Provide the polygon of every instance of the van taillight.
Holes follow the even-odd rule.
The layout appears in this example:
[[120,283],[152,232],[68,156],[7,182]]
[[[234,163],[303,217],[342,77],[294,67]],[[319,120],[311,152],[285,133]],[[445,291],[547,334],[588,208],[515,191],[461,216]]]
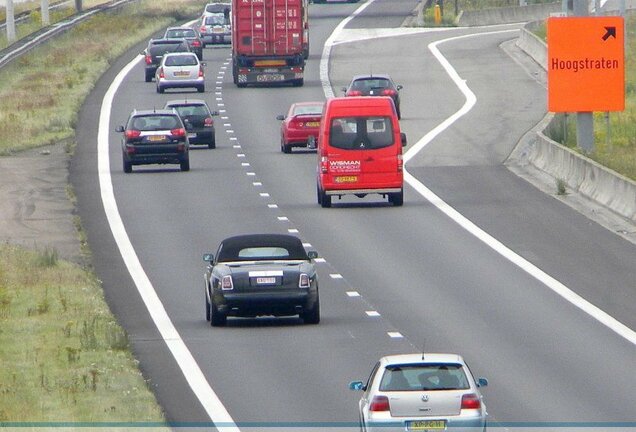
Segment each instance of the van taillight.
[[403,156],[402,154],[398,154],[397,161],[397,170],[398,172],[402,172],[403,170]]
[[461,409],[480,409],[481,405],[480,399],[479,398],[476,394],[472,393],[468,394],[465,394],[462,396]]
[[371,402],[369,407],[369,411],[377,412],[380,411],[390,411],[390,406],[389,401],[387,396],[379,395],[378,396],[374,396]]
[[324,156],[322,156],[320,160],[320,163],[321,173],[325,174],[328,173],[329,162],[328,157]]

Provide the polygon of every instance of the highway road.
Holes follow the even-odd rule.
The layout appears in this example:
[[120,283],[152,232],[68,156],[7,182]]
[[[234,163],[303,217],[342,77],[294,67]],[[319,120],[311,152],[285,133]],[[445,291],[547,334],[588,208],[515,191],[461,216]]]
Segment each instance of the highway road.
[[[525,422],[542,430],[582,425],[568,422],[623,422],[618,430],[636,429],[633,390],[636,386],[635,344],[557,294],[552,283],[537,279],[536,267],[631,329],[636,329],[636,248],[513,174],[502,164],[522,135],[545,115],[545,89],[499,46],[516,37],[518,26],[434,31],[388,38],[352,40],[365,29],[398,26],[414,5],[412,1],[377,0],[347,24],[341,34],[353,41],[333,45],[328,72],[335,93],[354,73],[387,72],[403,86],[401,123],[411,147],[465,105],[465,97],[433,52],[439,51],[475,95],[475,105],[410,159],[406,169],[440,199],[429,200],[407,185],[404,206],[396,209],[374,197],[335,200],[331,210],[317,206],[315,188],[316,153],[298,151],[286,156],[279,151],[279,122],[274,119],[294,101],[325,99],[319,72],[322,47],[337,25],[361,5],[311,5],[311,51],[303,88],[236,88],[231,81],[230,49],[206,48],[207,103],[223,112],[216,120],[217,148],[191,150],[191,172],[183,173],[170,166],[137,167],[131,175],[122,174],[119,136],[114,131],[133,108],[160,108],[168,99],[185,97],[183,92],[156,94],[154,84],[143,83],[143,64],[135,63],[114,96],[106,138],[111,165],[98,170],[98,132],[100,111],[105,94],[117,74],[146,44],[139,44],[105,73],[84,105],[79,120],[77,150],[71,165],[71,177],[99,279],[103,281],[107,300],[131,336],[133,348],[169,420],[185,426],[205,426],[219,406],[209,398],[198,399],[207,389],[192,390],[187,381],[197,369],[211,388],[240,430],[269,426],[340,428],[357,424],[357,394],[347,390],[348,381],[364,378],[381,355],[413,351],[458,352],[466,358],[475,374],[490,379],[484,394],[491,420],[505,430],[515,430]],[[304,326],[298,318],[231,320],[226,328],[211,328],[204,318],[203,252],[213,252],[221,239],[241,232],[295,232],[326,260],[319,264],[322,322],[317,326]],[[138,260],[177,333],[159,333],[125,264]],[[113,196],[134,253],[117,245],[105,214],[98,174],[112,181]],[[442,200],[523,259],[515,264],[440,210]],[[191,358],[197,363],[180,369],[175,359]]]

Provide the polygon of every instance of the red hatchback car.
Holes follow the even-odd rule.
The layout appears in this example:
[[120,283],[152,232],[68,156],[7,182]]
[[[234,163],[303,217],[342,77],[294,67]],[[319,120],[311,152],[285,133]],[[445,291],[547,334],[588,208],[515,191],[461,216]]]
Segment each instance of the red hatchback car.
[[300,147],[315,148],[315,144],[319,131],[324,102],[299,102],[291,105],[287,115],[280,115],[276,118],[282,121],[281,126],[281,136],[280,145],[282,153],[291,153],[293,147]]

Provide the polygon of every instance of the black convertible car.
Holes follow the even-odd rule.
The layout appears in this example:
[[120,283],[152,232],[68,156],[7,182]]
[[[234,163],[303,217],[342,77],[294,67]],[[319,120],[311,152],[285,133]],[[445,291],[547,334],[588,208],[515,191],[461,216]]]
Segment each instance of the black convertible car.
[[216,255],[210,253],[204,254],[203,258],[208,264],[205,276],[206,319],[214,326],[225,326],[228,316],[245,317],[253,317],[265,315],[284,316],[299,315],[307,324],[317,324],[320,320],[319,296],[317,275],[313,261],[318,256],[315,251],[306,252],[299,238],[289,235],[267,234],[253,234],[230,237],[222,241],[217,250]]

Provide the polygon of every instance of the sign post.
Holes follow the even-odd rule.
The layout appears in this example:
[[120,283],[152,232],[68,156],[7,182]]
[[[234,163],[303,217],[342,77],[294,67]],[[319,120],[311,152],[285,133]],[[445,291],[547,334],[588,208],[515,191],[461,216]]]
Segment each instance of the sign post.
[[577,141],[582,150],[589,152],[593,150],[593,126],[592,111],[623,111],[625,106],[624,30],[624,18],[619,16],[578,16],[574,17],[548,17],[548,110],[552,112],[577,112]]

